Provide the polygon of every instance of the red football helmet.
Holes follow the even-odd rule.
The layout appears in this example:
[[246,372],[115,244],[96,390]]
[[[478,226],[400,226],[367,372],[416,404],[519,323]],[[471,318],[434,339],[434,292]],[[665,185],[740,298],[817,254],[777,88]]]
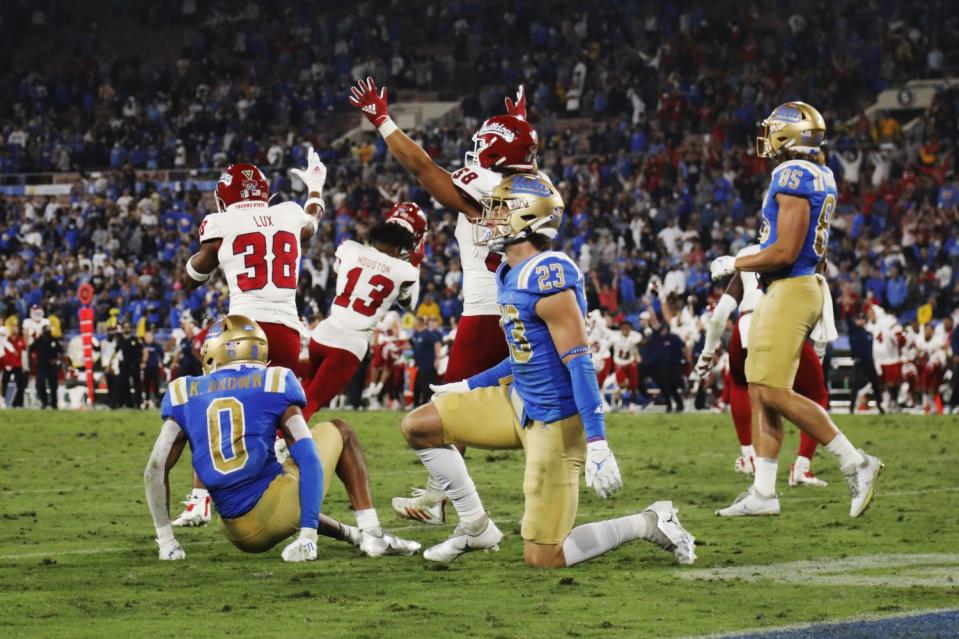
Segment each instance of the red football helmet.
[[507,169],[515,171],[534,171],[538,144],[536,131],[524,120],[512,115],[497,115],[486,120],[477,132],[473,135],[474,151],[466,154],[465,163],[496,171]]
[[266,177],[255,165],[247,163],[232,164],[221,174],[215,189],[215,198],[218,212],[224,212],[228,206],[241,202],[249,202],[260,201],[265,203],[269,201],[269,183]]
[[406,256],[415,267],[422,261],[428,226],[428,217],[416,203],[410,202],[401,202],[391,207],[385,218],[385,222],[397,224],[412,233],[414,240],[414,251]]

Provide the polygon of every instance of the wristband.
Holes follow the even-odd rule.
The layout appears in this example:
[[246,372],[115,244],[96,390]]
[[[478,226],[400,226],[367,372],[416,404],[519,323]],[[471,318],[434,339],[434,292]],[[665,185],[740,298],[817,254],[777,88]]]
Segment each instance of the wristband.
[[300,533],[299,537],[302,539],[307,539],[315,543],[317,540],[317,529],[313,528],[307,528],[305,527],[300,529]]
[[386,120],[381,124],[377,127],[382,137],[385,138],[393,133],[398,130],[398,127],[388,115]]
[[205,282],[210,279],[211,273],[207,273],[205,274],[198,271],[193,267],[192,262],[192,257],[186,262],[186,269],[187,273],[194,281],[201,282]]
[[321,197],[309,197],[304,204],[303,208],[305,209],[314,204],[318,205],[322,213],[320,214],[325,213],[325,205]]
[[589,351],[588,347],[584,345],[580,345],[572,348],[565,353],[560,356],[560,360],[564,359],[569,356],[587,353]]

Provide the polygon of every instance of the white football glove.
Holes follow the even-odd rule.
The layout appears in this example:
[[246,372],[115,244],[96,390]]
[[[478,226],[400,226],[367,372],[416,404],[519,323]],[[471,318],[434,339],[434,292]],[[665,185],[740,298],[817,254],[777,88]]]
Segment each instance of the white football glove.
[[622,486],[622,480],[616,459],[605,440],[600,440],[587,443],[586,468],[585,472],[586,478],[586,486],[594,489],[600,498],[605,499],[619,490]]
[[311,561],[317,559],[317,531],[314,529],[302,529],[298,538],[282,550],[282,560],[289,562],[296,562]]
[[710,353],[702,352],[700,355],[694,368],[693,374],[696,379],[702,380],[706,378],[713,366],[714,353]]
[[300,179],[306,187],[308,193],[316,192],[320,193],[321,198],[327,175],[327,169],[311,145],[307,153],[308,165],[305,169],[290,169],[290,173]]
[[158,557],[161,560],[170,560],[168,561],[182,560],[186,560],[186,554],[184,550],[177,540],[175,538],[170,541],[162,544],[158,539],[157,542],[160,547]]
[[432,398],[436,398],[449,393],[462,393],[469,392],[470,390],[467,380],[461,380],[461,381],[438,385],[430,384],[429,387],[433,393]]
[[735,264],[735,257],[727,255],[716,258],[713,260],[710,267],[711,273],[711,279],[716,280],[731,275],[736,271]]

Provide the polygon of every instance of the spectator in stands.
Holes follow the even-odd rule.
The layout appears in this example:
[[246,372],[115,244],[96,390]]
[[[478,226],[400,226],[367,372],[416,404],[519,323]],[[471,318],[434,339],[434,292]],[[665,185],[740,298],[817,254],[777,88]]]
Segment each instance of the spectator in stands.
[[893,264],[890,269],[885,288],[885,296],[886,302],[889,308],[896,313],[900,313],[904,310],[909,299],[909,281],[898,264]]
[[141,362],[142,380],[145,407],[159,407],[160,397],[160,372],[164,354],[162,346],[156,341],[152,330],[147,330],[143,338],[143,353]]

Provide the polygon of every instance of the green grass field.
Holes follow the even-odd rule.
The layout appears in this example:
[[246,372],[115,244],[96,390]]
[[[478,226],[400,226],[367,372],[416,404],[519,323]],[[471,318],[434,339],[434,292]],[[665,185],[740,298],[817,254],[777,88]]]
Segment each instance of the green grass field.
[[[0,637],[218,637],[222,636],[397,637],[600,637],[685,636],[959,606],[959,420],[951,418],[893,417],[838,418],[852,441],[885,459],[886,467],[874,506],[860,520],[849,519],[847,490],[831,456],[824,452],[813,465],[830,486],[825,489],[790,489],[785,481],[798,437],[789,433],[780,472],[782,515],[776,518],[720,520],[711,513],[729,503],[747,484],[731,467],[738,447],[728,415],[610,416],[610,440],[624,474],[625,490],[605,503],[582,488],[579,522],[635,512],[657,499],[673,499],[687,528],[697,536],[699,560],[693,567],[676,566],[671,555],[640,541],[568,571],[536,571],[523,566],[520,528],[522,453],[471,451],[467,460],[484,501],[507,536],[498,554],[473,553],[448,566],[431,565],[420,557],[369,559],[343,544],[321,539],[320,560],[309,564],[284,564],[277,549],[257,556],[234,551],[214,526],[177,533],[189,556],[185,562],[159,563],[142,485],[142,471],[160,423],[157,412],[74,412],[2,411],[0,417]],[[345,413],[364,443],[383,524],[427,545],[443,540],[452,527],[409,526],[395,519],[388,499],[424,482],[424,470],[399,435],[397,413]],[[342,488],[335,482],[323,510],[353,524]],[[187,454],[173,475],[174,499],[190,490]]]

